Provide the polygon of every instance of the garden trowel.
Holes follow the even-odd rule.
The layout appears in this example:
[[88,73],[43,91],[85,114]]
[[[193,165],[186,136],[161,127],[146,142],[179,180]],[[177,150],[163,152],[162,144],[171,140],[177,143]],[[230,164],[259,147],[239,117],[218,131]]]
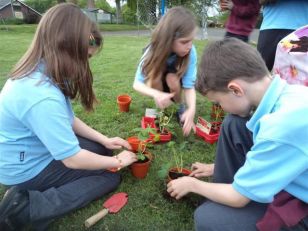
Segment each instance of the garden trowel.
[[104,202],[103,206],[104,208],[100,211],[89,218],[85,221],[85,226],[88,228],[95,224],[97,222],[109,213],[116,213],[127,203],[128,199],[128,194],[123,192],[121,192],[113,195],[107,200]]

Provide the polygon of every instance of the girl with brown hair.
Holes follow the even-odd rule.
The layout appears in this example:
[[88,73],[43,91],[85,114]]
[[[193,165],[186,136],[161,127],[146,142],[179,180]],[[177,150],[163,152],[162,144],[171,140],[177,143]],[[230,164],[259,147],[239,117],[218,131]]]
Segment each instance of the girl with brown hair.
[[129,165],[136,160],[135,154],[125,150],[113,157],[111,149],[130,148],[128,142],[118,137],[110,138],[89,127],[74,115],[70,101],[79,99],[84,108],[89,111],[93,110],[96,99],[92,86],[93,78],[89,65],[89,58],[102,46],[102,37],[97,27],[76,5],[64,3],[53,7],[46,12],[40,22],[33,40],[28,50],[15,67],[1,92],[0,101],[0,183],[9,188],[0,204],[0,230],[19,230],[32,222],[33,228],[40,230],[46,229],[48,224],[54,219],[83,206],[96,199],[116,189],[120,182],[120,175],[106,170],[113,167],[119,169]]
[[[151,41],[142,58],[137,70],[133,87],[137,91],[153,98],[158,108],[164,109],[172,104],[172,101],[176,103],[180,103],[180,108],[178,112],[179,118],[183,124],[183,131],[184,135],[188,135],[194,126],[194,122],[196,94],[194,88],[194,84],[196,77],[196,68],[197,60],[196,49],[192,44],[196,31],[196,24],[195,19],[190,11],[182,7],[173,7],[161,19],[152,34]],[[187,107],[186,111],[182,98],[182,90],[183,90]]]

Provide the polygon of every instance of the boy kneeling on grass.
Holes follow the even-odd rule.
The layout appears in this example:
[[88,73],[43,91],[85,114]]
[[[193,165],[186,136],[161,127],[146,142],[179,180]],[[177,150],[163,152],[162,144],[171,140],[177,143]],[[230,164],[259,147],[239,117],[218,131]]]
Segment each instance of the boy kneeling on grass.
[[[199,92],[210,100],[221,105],[224,110],[230,114],[225,120],[221,132],[219,143],[220,147],[216,157],[213,183],[204,182],[192,177],[184,177],[171,181],[168,185],[168,192],[178,200],[189,192],[197,193],[209,199],[196,210],[194,217],[196,230],[248,231],[253,230],[281,230],[307,230],[308,216],[308,121],[306,117],[308,110],[308,90],[305,86],[289,85],[278,76],[271,76],[257,50],[239,40],[232,38],[227,39],[210,44],[205,50],[200,64],[196,88]],[[246,131],[246,126],[238,127],[234,126],[234,120],[239,120],[238,124],[247,117],[251,117],[246,125],[250,131]],[[252,134],[253,145],[248,140]],[[291,211],[288,216],[283,216],[287,211]]]

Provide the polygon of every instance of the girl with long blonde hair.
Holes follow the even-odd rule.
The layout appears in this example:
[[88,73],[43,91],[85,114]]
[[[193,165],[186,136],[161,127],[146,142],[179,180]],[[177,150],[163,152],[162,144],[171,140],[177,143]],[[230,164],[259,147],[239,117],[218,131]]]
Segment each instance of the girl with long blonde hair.
[[[180,107],[178,114],[179,118],[183,124],[183,131],[184,135],[188,135],[194,126],[194,122],[196,94],[194,88],[194,84],[196,77],[196,69],[197,59],[196,50],[192,43],[196,32],[196,25],[195,18],[189,10],[183,7],[174,7],[169,10],[161,19],[152,34],[151,41],[142,58],[139,65],[135,77],[133,88],[142,94],[149,96],[153,98],[158,108],[164,109],[172,104],[172,102],[179,103]],[[184,100],[182,98],[182,90],[184,93]],[[186,105],[183,104],[185,100]]]

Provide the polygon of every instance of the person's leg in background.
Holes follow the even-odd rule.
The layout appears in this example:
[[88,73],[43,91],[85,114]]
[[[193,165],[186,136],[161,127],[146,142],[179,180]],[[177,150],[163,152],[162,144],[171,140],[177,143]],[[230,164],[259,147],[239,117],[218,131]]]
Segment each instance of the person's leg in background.
[[268,69],[270,71],[272,70],[274,63],[277,46],[280,40],[284,38],[286,36],[294,31],[295,30],[283,29],[269,29],[267,30],[262,30],[259,32],[259,36],[258,40],[257,49],[260,53],[265,62]]

